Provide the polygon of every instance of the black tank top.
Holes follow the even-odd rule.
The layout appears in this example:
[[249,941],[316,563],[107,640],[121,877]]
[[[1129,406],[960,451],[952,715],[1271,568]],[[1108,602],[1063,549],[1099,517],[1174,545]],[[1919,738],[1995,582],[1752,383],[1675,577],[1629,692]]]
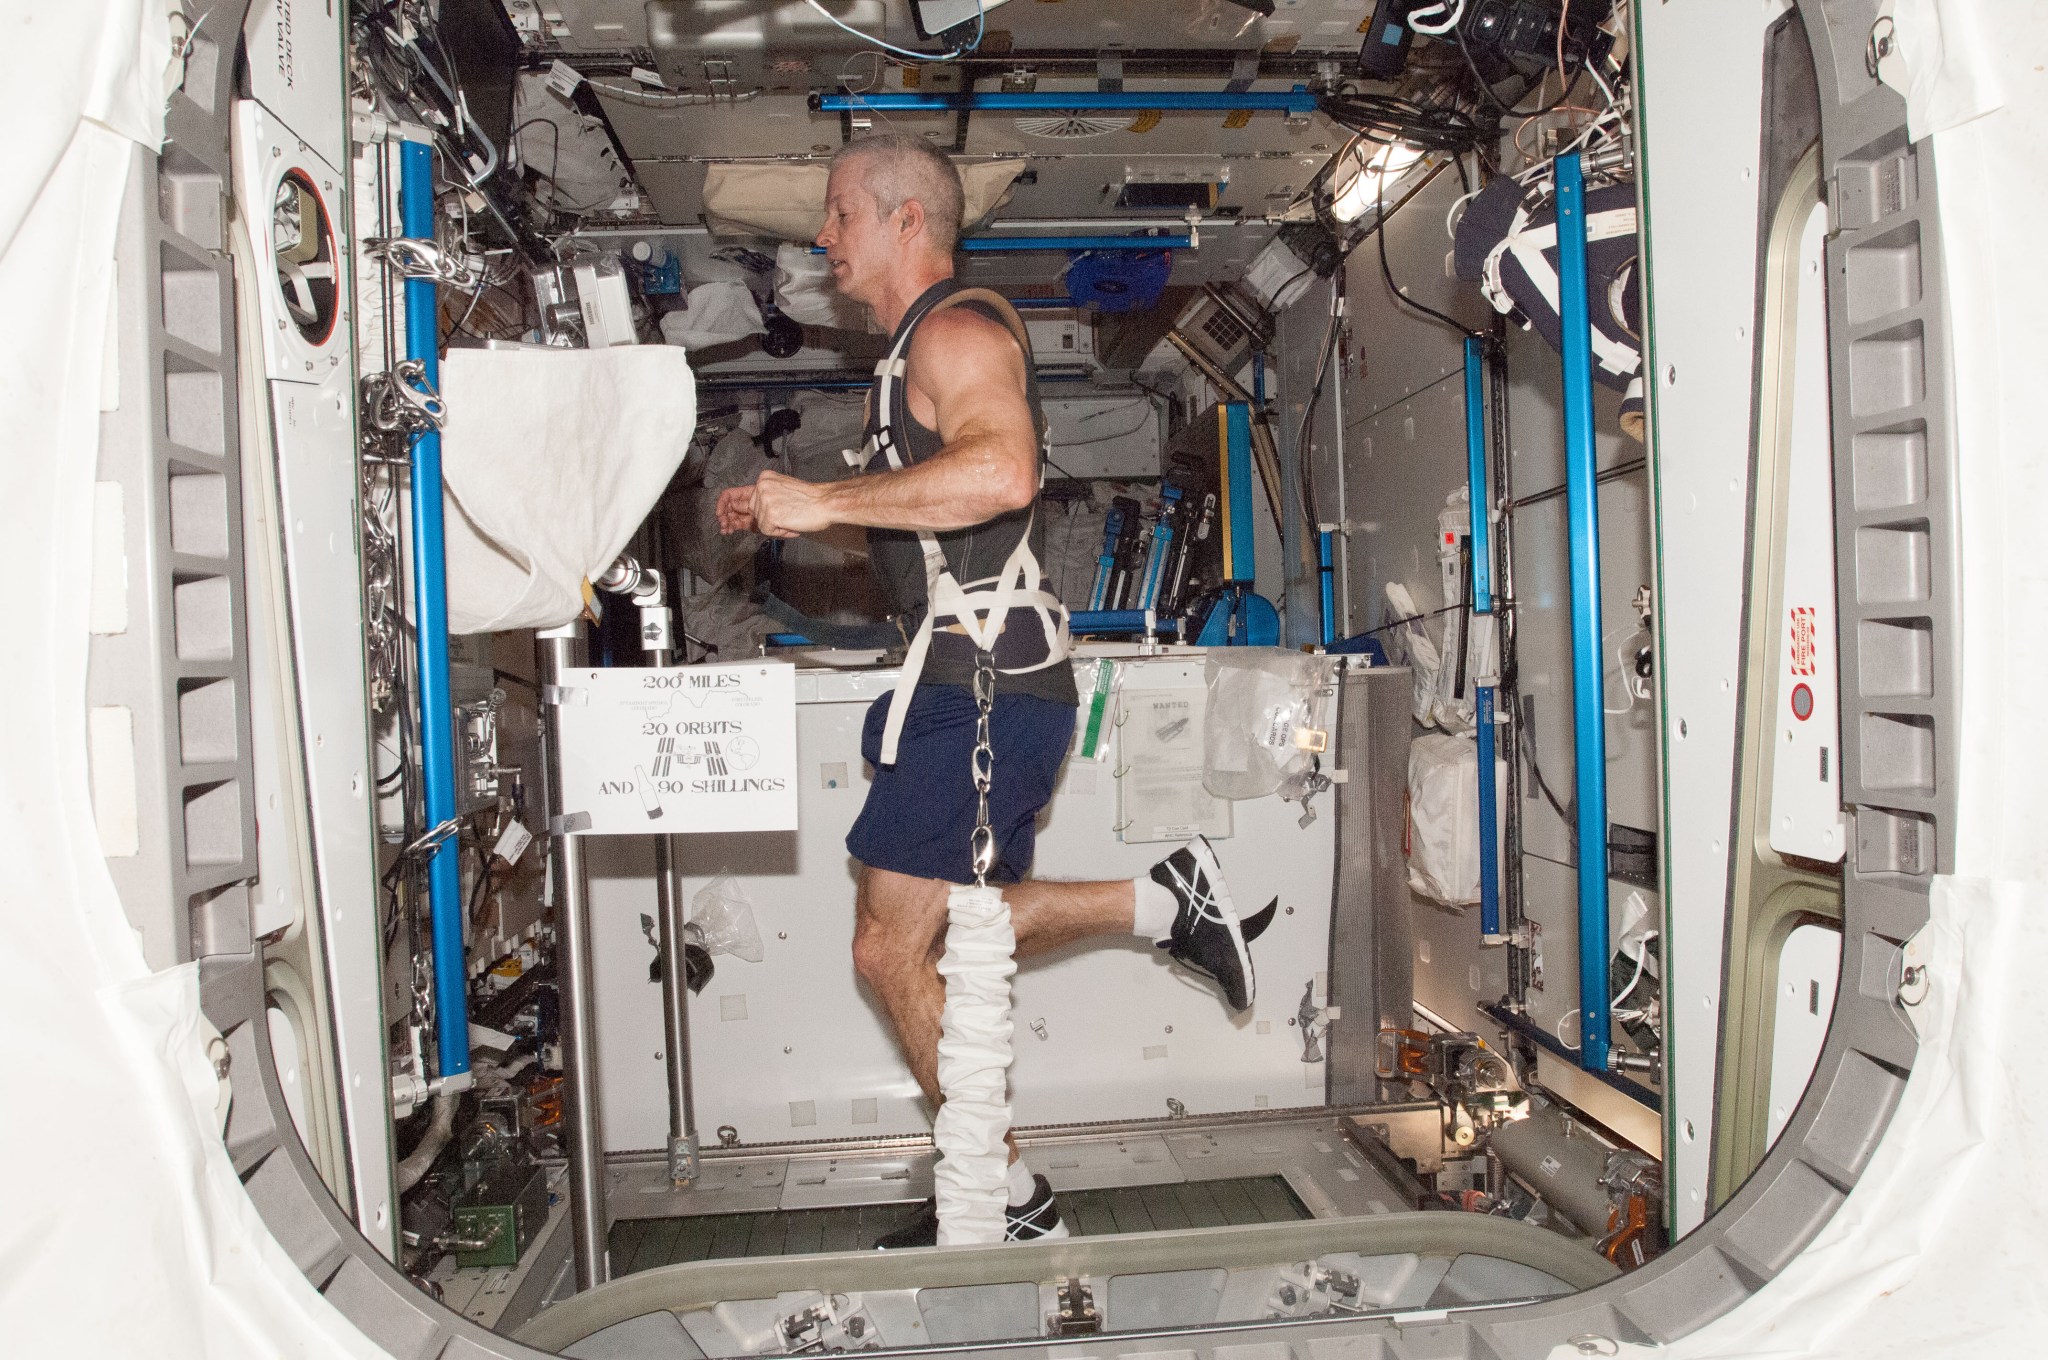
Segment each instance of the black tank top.
[[[950,570],[964,586],[996,575],[1030,524],[1032,553],[1043,562],[1045,527],[1027,508],[1005,513],[974,527],[934,533]],[[927,607],[925,560],[916,531],[871,528],[868,535],[871,567],[907,638],[916,631]],[[942,435],[918,422],[909,412],[907,380],[896,381],[892,413],[877,412],[871,388],[866,434],[869,448],[885,414],[900,437],[898,453],[907,466],[932,456],[944,445]],[[919,683],[969,687],[975,667],[974,645],[964,634],[936,631]],[[1037,670],[996,676],[997,692],[1030,694],[1057,702],[1078,703],[1071,665],[1063,662]],[[949,278],[933,285],[910,306],[892,339],[892,344],[917,325],[935,304],[962,286]],[[1042,440],[1046,424],[1029,352],[1025,354],[1027,393],[1035,434]],[[1003,637],[1025,645],[1039,631],[1035,617],[1026,625],[1022,615]],[[993,308],[971,301],[960,304],[1000,322]],[[1013,663],[999,641],[995,664],[1028,664],[1023,657]],[[878,453],[867,471],[886,469],[886,458]]]

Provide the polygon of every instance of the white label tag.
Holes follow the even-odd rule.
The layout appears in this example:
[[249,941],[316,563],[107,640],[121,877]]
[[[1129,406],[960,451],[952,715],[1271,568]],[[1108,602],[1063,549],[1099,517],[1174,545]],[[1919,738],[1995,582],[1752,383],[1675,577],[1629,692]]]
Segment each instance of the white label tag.
[[523,824],[515,820],[507,825],[494,846],[494,855],[509,865],[515,865],[533,841],[533,835]]
[[652,70],[634,65],[629,72],[632,79],[645,86],[656,89],[666,89],[665,83],[659,74]]
[[581,74],[562,60],[554,60],[545,75],[545,83],[564,99],[571,99],[584,79]]

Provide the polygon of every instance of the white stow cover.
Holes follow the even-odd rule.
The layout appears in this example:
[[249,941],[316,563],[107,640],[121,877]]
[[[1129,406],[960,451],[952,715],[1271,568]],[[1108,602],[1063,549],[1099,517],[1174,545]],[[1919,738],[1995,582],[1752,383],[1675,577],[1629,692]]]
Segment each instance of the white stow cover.
[[[979,650],[991,654],[1014,609],[1030,609],[1043,631],[1048,657],[1030,666],[997,670],[1005,674],[1024,674],[1064,663],[1073,651],[1065,603],[1041,587],[1046,577],[1030,546],[1036,507],[998,575],[961,585],[949,568],[934,533],[918,530],[926,568],[927,605],[917,633],[911,638],[901,674],[886,717],[880,752],[882,764],[894,764],[909,704],[940,620],[966,634]],[[918,324],[935,312],[968,301],[994,306],[1030,356],[1028,336],[1006,299],[986,289],[965,289],[946,295],[905,327],[876,369],[875,407],[878,436],[869,440],[861,462],[868,467],[878,452],[895,471],[905,466],[898,448],[905,446],[892,429],[895,387],[907,370],[907,349]]]
[[441,442],[448,505],[446,554],[451,633],[466,634],[561,626],[582,612],[584,582],[602,573],[631,539],[682,461],[695,427],[696,382],[681,348],[649,345],[592,350],[540,348],[450,351],[442,365],[442,392],[448,411]]
[[1007,1195],[1007,1150],[1004,1139],[1013,1118],[1008,1097],[1008,1072],[1012,1062],[1011,980],[1015,971],[1015,937],[1009,908],[997,886],[957,885],[949,891],[946,949],[938,965],[946,990],[937,1065],[942,1101],[934,1120],[934,1141],[939,1157],[934,1173],[939,1245],[1000,1242],[1005,1239]]
[[152,972],[109,876],[95,805],[87,739],[88,593],[134,586],[141,564],[90,560],[101,418],[121,389],[110,329],[122,311],[148,300],[117,296],[111,265],[131,157],[161,146],[167,62],[178,49],[163,0],[76,0],[56,6],[0,6],[0,57],[12,97],[9,174],[0,179],[0,287],[10,323],[0,331],[0,425],[6,429],[6,496],[0,499],[0,573],[8,623],[7,663],[0,670],[0,862],[7,866],[0,915],[9,943],[9,980],[0,991],[0,1023],[10,1035],[11,1118],[0,1122],[0,1160],[25,1171],[11,1187],[0,1231],[0,1347],[10,1356],[295,1357],[368,1357],[382,1353],[314,1289],[261,1221],[220,1140],[226,1097],[207,1050],[214,1031],[201,1014],[196,962]]

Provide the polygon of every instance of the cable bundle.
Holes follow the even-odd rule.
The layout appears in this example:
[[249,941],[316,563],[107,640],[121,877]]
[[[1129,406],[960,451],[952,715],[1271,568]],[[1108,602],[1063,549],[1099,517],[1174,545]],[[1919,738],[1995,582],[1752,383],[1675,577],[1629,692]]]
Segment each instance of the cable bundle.
[[1498,135],[1498,121],[1445,104],[1429,104],[1391,94],[1348,91],[1321,95],[1317,104],[1324,115],[1366,140],[1381,144],[1403,143],[1426,151],[1459,154],[1476,148]]

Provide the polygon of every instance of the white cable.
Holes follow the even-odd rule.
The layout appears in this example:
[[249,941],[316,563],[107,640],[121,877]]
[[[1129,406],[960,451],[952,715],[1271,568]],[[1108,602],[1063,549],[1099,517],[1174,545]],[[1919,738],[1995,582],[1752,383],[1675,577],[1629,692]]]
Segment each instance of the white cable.
[[1636,966],[1632,977],[1621,993],[1612,999],[1609,1009],[1617,1014],[1621,1013],[1616,1009],[1631,994],[1643,976],[1648,950],[1648,941],[1656,936],[1658,932],[1646,932],[1637,940]]
[[763,90],[758,87],[737,91],[729,94],[710,92],[659,92],[585,77],[585,82],[594,90],[625,103],[648,107],[666,108],[675,107],[698,107],[747,102],[762,96]]
[[1007,1077],[1012,1058],[1011,979],[1015,971],[1015,936],[1008,906],[997,886],[956,885],[949,890],[945,951],[937,967],[946,984],[936,1071],[942,1099],[933,1124],[933,1141],[940,1158],[933,1172],[939,1245],[997,1242],[1005,1240],[1008,1156],[1004,1138],[1011,1124]]
[[899,47],[864,33],[841,20],[829,12],[819,0],[806,0],[808,6],[835,26],[849,34],[881,49],[921,63],[931,63],[953,61],[966,53],[977,49],[984,35],[986,10],[985,0],[977,0],[976,32],[972,41],[944,54],[927,53]]
[[1450,7],[1449,0],[1440,0],[1437,4],[1421,10],[1411,12],[1408,17],[1408,26],[1415,32],[1430,36],[1442,36],[1457,26],[1463,16],[1465,0],[1458,0],[1448,16],[1439,22],[1426,22],[1424,16],[1442,14]]

